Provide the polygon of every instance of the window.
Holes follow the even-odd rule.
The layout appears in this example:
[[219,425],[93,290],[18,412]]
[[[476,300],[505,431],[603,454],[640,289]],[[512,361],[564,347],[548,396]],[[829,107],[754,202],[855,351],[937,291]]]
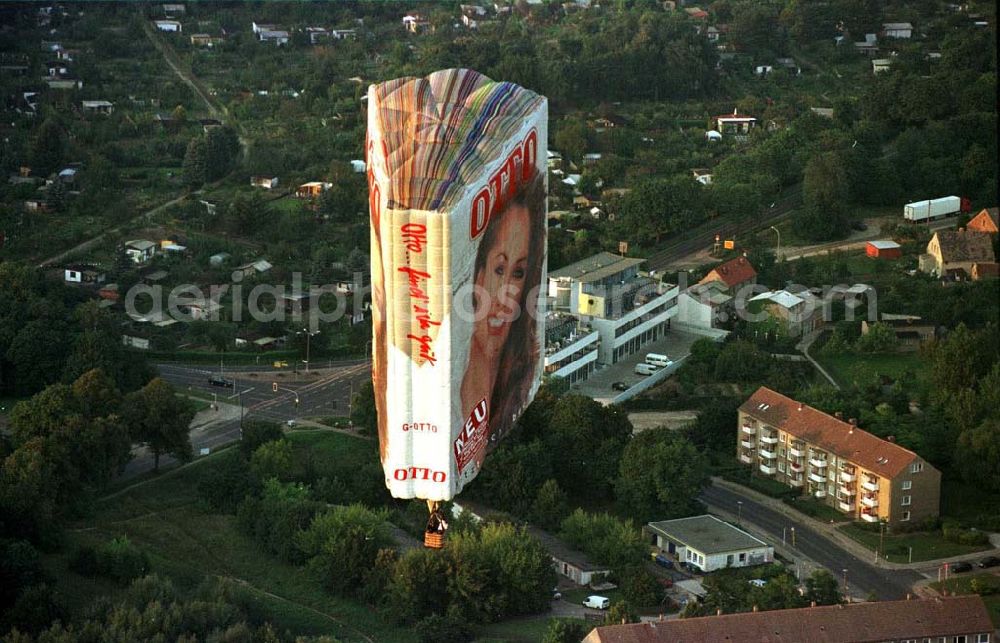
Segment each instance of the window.
[[784,458],[786,457],[786,452],[785,447],[779,447],[778,452],[779,450],[779,457]]
[[908,480],[904,480],[902,483],[902,489],[905,490],[910,490],[912,486],[912,481]]
[[746,561],[746,554],[745,552],[739,554],[739,560],[741,563]]
[[958,636],[954,636],[952,639],[953,643],[967,643],[967,637],[964,635],[960,635]]
[[902,503],[901,501],[902,506],[911,506],[912,496],[908,495],[904,495],[902,498]]
[[902,512],[902,516],[901,520],[904,521],[909,521],[911,517],[911,512],[907,511]]
[[977,634],[976,643],[989,643],[990,639],[990,634],[986,633]]
[[923,462],[916,462],[911,464],[910,469],[910,473],[920,473],[923,469]]
[[784,461],[779,461],[777,466],[778,470],[779,471],[784,473],[785,469]]

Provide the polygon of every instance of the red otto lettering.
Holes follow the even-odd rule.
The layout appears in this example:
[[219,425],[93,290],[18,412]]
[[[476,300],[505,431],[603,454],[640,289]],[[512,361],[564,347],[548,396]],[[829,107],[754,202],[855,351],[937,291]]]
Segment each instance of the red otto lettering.
[[409,223],[401,226],[402,239],[407,250],[417,253],[422,252],[427,239],[426,225]]
[[509,155],[503,164],[489,179],[486,186],[477,193],[471,204],[470,229],[471,238],[475,238],[485,230],[490,218],[502,211],[508,201],[516,192],[519,185],[529,180],[534,176],[537,165],[537,131],[532,129],[525,138]]
[[396,468],[393,474],[394,479],[398,481],[415,480],[422,480],[436,482],[445,482],[447,476],[446,472],[432,470],[425,467],[411,467],[404,468]]

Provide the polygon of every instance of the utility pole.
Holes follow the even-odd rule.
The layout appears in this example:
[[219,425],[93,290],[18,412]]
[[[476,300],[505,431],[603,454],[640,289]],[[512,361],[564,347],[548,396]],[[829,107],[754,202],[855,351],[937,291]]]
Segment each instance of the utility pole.
[[310,332],[307,328],[303,328],[299,334],[305,333],[307,339],[305,366],[305,372],[308,373],[310,365],[310,342],[311,336],[319,334],[319,331]]
[[776,232],[777,236],[777,241],[775,258],[776,262],[780,260],[780,230],[773,225],[769,227]]
[[850,602],[850,597],[849,592],[848,579],[847,575],[848,571],[846,567],[842,569],[844,581],[844,594],[846,599],[849,604]]
[[742,527],[742,506],[743,502],[741,501],[737,501],[738,511],[738,525]]
[[796,547],[795,531],[795,527],[793,526],[790,528],[791,534],[792,547]]

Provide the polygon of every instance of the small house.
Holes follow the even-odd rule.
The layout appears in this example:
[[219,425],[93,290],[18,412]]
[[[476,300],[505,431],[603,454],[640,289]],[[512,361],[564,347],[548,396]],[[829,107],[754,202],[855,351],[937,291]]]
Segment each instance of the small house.
[[998,219],[998,213],[1000,209],[995,207],[982,210],[967,223],[966,229],[971,232],[980,232],[990,234],[997,234],[1000,229],[1000,219]]
[[714,282],[721,282],[725,286],[724,291],[730,294],[736,294],[738,290],[747,285],[756,284],[757,276],[756,270],[746,257],[741,256],[722,263],[711,270],[699,281],[699,285]]
[[357,173],[362,174],[366,172],[366,165],[365,161],[361,160],[350,160],[351,167],[353,172]]
[[248,278],[256,275],[265,273],[272,269],[273,265],[265,259],[259,259],[254,261],[237,267],[233,273],[239,272],[243,278]]
[[[898,351],[918,351],[921,345],[934,339],[936,334],[936,328],[934,324],[923,320],[918,316],[882,313],[878,322],[888,326],[892,329],[898,341]],[[861,334],[865,335],[869,333],[873,324],[863,319],[861,327]]]
[[711,170],[706,168],[697,168],[692,170],[692,175],[695,180],[701,184],[707,186],[712,184],[713,175]]
[[995,262],[992,239],[992,235],[988,233],[960,230],[938,230],[927,245],[926,252],[919,258],[919,267],[921,271],[930,273],[940,278],[964,279],[972,277],[973,264],[987,264]]
[[126,241],[124,245],[124,253],[136,264],[142,264],[152,259],[156,252],[157,244],[148,240],[139,239],[135,240]]
[[769,65],[757,65],[754,69],[754,74],[760,76],[766,76],[773,72],[773,66]]
[[746,567],[769,563],[774,560],[774,548],[739,528],[710,515],[705,515],[648,523],[643,531],[649,535],[651,544],[678,561],[697,568],[706,573],[725,568]]
[[171,4],[162,4],[161,7],[163,11],[164,15],[168,17],[176,15],[182,15],[186,14],[186,5],[177,3],[173,3]]
[[706,140],[710,142],[717,142],[722,140],[722,135],[719,131],[713,130],[708,130],[705,134]]
[[429,20],[419,13],[412,12],[406,14],[402,19],[402,24],[407,31],[414,34],[418,34],[434,30]]
[[583,155],[583,165],[593,165],[597,163],[601,160],[602,156],[600,153],[587,153]]
[[82,110],[86,113],[94,113],[98,114],[109,115],[113,113],[113,103],[103,100],[84,100],[81,104]]
[[903,22],[899,23],[883,23],[883,33],[886,38],[903,39],[911,39],[913,28],[910,22]]
[[779,323],[788,337],[799,337],[819,328],[823,325],[823,302],[807,290],[792,293],[787,290],[769,291],[752,297],[749,302],[763,302],[763,311],[767,313],[769,317]]
[[223,42],[223,38],[203,33],[195,34],[190,36],[190,42],[192,46],[207,47],[212,47]]
[[865,250],[868,257],[891,260],[897,259],[901,257],[902,251],[900,244],[890,240],[874,240],[867,242]]
[[99,270],[96,266],[77,264],[64,267],[64,281],[71,284],[92,285],[96,285],[103,284],[106,278],[104,272]]
[[272,42],[277,46],[285,45],[289,42],[290,38],[289,32],[285,30],[275,29],[271,30],[263,30],[258,33],[258,37],[261,42]]
[[872,69],[874,74],[884,73],[890,70],[892,61],[889,59],[872,59]]
[[209,262],[212,267],[219,267],[225,264],[231,257],[230,253],[225,252],[221,252],[211,256],[209,259]]
[[738,109],[734,109],[732,114],[719,115],[714,118],[715,128],[721,135],[734,135],[738,137],[746,137],[752,129],[756,127],[758,121],[755,117],[738,114]]
[[332,183],[326,182],[313,181],[299,185],[296,191],[296,197],[301,198],[317,198],[325,191],[332,187]]
[[182,26],[180,22],[175,20],[155,20],[154,23],[158,30],[163,32],[182,33]]
[[257,175],[251,177],[250,182],[251,186],[263,188],[269,190],[277,188],[279,185],[279,179],[275,176]]

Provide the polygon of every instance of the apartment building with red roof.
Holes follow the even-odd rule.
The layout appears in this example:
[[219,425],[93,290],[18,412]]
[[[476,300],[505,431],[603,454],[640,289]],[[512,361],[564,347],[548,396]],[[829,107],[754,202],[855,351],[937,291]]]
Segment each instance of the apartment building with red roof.
[[813,496],[857,520],[898,524],[938,516],[940,501],[940,472],[918,455],[889,439],[883,439],[859,428],[853,419],[847,421],[820,411],[762,386],[739,408],[737,432],[737,456],[740,462],[751,467],[755,475],[763,475]]
[[780,610],[760,611],[597,627],[588,634],[583,643],[698,643],[707,642],[772,643],[879,643],[893,641],[904,643],[995,643],[993,626],[982,598],[976,595],[928,599],[870,602]]

